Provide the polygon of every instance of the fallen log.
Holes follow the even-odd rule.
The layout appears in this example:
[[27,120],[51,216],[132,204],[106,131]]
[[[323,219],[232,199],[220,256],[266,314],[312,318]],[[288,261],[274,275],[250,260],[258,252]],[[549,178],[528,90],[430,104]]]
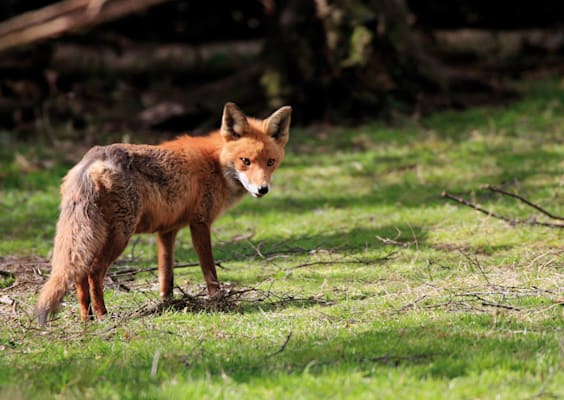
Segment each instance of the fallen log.
[[120,47],[118,52],[115,47],[97,45],[96,46],[74,43],[55,43],[52,47],[52,55],[50,67],[62,74],[91,74],[94,70],[98,71],[124,74],[157,72],[176,73],[185,75],[189,72],[204,71],[208,74],[234,70],[248,60],[256,59],[263,47],[263,40],[240,40],[236,41],[217,42],[200,45],[191,45],[180,43],[162,43],[158,45],[142,43],[129,43]]

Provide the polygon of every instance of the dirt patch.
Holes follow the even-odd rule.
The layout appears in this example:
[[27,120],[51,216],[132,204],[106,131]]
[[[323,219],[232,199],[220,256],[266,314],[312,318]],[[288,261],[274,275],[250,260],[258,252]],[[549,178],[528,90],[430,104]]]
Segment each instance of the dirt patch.
[[[285,293],[277,293],[252,287],[236,287],[227,282],[223,282],[220,296],[210,298],[204,285],[194,285],[187,287],[176,287],[177,297],[166,305],[157,299],[143,302],[136,307],[110,314],[112,327],[109,331],[129,320],[158,315],[169,310],[184,313],[215,312],[233,312],[238,313],[260,308],[261,310],[292,306],[306,307],[316,305],[330,305],[330,301],[314,297],[301,297]],[[34,330],[33,308],[37,294],[49,276],[50,264],[46,259],[31,256],[27,257],[0,257],[0,282],[6,282],[6,286],[0,286],[0,324],[11,327],[17,331],[21,328],[25,331]],[[133,277],[138,272],[146,272],[144,268],[127,270],[128,274],[109,274],[106,278],[106,288],[139,292],[153,291],[152,283],[140,282],[134,284]]]
[[13,284],[0,288],[0,293],[4,294],[7,292],[24,292],[32,290],[43,283],[48,276],[50,269],[50,264],[48,260],[38,257],[30,256],[24,257],[0,257],[0,275],[5,278],[10,277],[14,279]]
[[0,321],[9,320],[21,315],[23,310],[28,310],[31,299],[38,291],[47,278],[50,270],[50,265],[48,261],[42,258],[34,256],[27,256],[25,257],[0,257]]
[[172,310],[187,313],[212,312],[244,312],[258,308],[262,310],[295,305],[302,307],[317,305],[330,305],[334,302],[315,297],[298,297],[291,294],[278,293],[251,287],[234,287],[228,283],[222,283],[221,295],[209,298],[207,291],[204,287],[195,288],[195,290],[189,291],[176,287],[182,292],[182,296],[177,298],[166,304],[159,302],[145,304],[123,316],[127,318],[141,317],[151,315],[157,315],[167,310]]

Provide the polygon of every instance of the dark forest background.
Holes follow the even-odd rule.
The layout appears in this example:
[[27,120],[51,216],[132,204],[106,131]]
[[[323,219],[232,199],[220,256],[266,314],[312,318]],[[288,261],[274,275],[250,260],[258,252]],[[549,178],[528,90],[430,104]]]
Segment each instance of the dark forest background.
[[[90,0],[3,0],[0,4],[0,130],[23,141],[46,131],[71,138],[95,136],[107,132],[203,132],[217,125],[222,106],[227,101],[236,101],[248,114],[262,116],[284,103],[294,106],[294,121],[304,124],[316,122],[353,124],[374,118],[419,117],[444,108],[460,109],[487,103],[503,103],[519,97],[519,80],[564,73],[564,1],[546,0],[528,1],[440,0],[286,0],[206,1]],[[70,23],[61,31],[28,40],[58,18]],[[34,20],[37,10],[55,10],[49,18]],[[119,17],[106,17],[112,7],[126,9]]]

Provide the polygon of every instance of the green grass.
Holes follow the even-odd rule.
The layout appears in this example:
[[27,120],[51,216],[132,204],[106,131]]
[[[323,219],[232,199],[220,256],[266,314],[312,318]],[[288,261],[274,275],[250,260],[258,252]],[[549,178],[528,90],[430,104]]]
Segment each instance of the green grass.
[[[15,284],[10,274],[0,280],[0,299],[16,301],[16,307],[0,302],[0,399],[99,398],[109,399],[200,398],[318,398],[517,399],[564,397],[564,330],[563,326],[564,230],[508,224],[440,198],[443,190],[461,195],[499,213],[524,220],[537,213],[517,201],[479,189],[482,184],[494,184],[516,192],[559,215],[564,215],[564,81],[550,80],[529,85],[523,99],[507,106],[437,114],[418,122],[374,123],[358,127],[294,128],[286,160],[276,174],[274,191],[262,200],[248,198],[215,222],[213,234],[215,255],[225,268],[217,271],[236,290],[253,289],[228,311],[172,310],[143,316],[136,311],[158,302],[155,272],[138,273],[133,280],[119,279],[129,292],[108,281],[106,300],[112,317],[103,322],[80,324],[75,296],[69,295],[58,318],[41,330],[29,318],[41,279],[33,270],[33,263],[49,257],[58,211],[58,183],[70,165],[55,152],[12,143],[0,150],[0,253],[6,269],[18,267]],[[156,242],[153,236],[140,236],[132,242],[112,271],[130,267],[142,268],[156,265]],[[204,281],[198,268],[178,268],[175,273],[176,284],[183,290],[195,294]],[[176,259],[179,264],[196,261],[186,229],[177,240]],[[14,156],[14,150],[32,163],[50,159],[49,168],[26,168]]]

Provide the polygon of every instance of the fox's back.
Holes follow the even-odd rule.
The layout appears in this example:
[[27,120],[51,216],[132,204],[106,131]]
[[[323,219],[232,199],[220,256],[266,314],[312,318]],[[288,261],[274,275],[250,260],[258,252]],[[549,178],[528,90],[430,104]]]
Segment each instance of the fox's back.
[[[147,232],[164,231],[181,227],[202,218],[208,218],[210,213],[217,213],[224,206],[215,204],[222,201],[222,197],[223,176],[217,158],[217,141],[214,137],[200,138],[183,137],[178,139],[158,145],[113,144],[108,146],[99,146],[92,148],[68,174],[62,187],[63,199],[76,197],[78,187],[83,179],[94,179],[97,188],[100,206],[109,219],[132,217],[135,222],[135,232]],[[214,198],[209,198],[212,191]]]

